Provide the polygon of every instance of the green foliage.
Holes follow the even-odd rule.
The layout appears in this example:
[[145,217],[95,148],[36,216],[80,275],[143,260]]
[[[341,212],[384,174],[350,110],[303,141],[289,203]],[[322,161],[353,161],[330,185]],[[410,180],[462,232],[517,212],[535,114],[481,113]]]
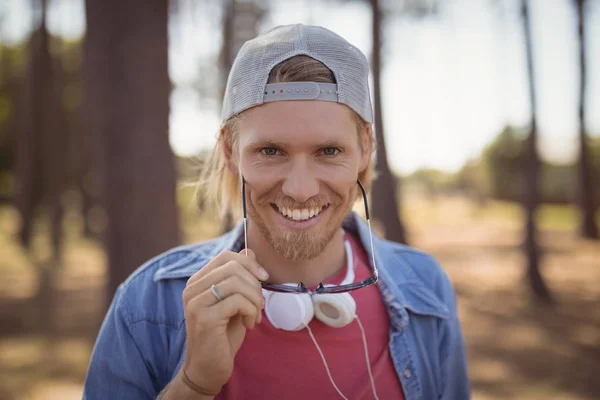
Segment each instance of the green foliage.
[[437,169],[429,168],[423,168],[425,169],[420,169],[414,172],[405,179],[405,183],[413,187],[431,194],[450,191],[456,189],[456,179],[454,175]]
[[590,139],[588,142],[588,146],[590,150],[591,159],[592,167],[595,172],[595,178],[600,182],[600,136],[590,137]]
[[12,188],[12,177],[11,170],[13,162],[14,146],[14,130],[16,126],[16,113],[19,89],[22,79],[22,69],[25,63],[25,47],[22,45],[15,47],[8,47],[0,43],[0,199],[7,198]]
[[[408,188],[419,190],[431,195],[443,193],[462,192],[480,201],[489,198],[514,202],[521,202],[524,188],[525,165],[524,160],[524,147],[526,136],[526,131],[507,126],[483,151],[480,157],[467,162],[461,170],[454,174],[432,169],[420,169],[404,178],[404,183]],[[543,203],[575,203],[577,194],[577,166],[573,164],[563,165],[542,162],[541,169],[540,188]],[[588,143],[597,192],[596,198],[600,201],[600,137],[591,137]]]
[[[0,200],[11,196],[13,185],[14,141],[20,125],[20,119],[28,113],[22,114],[25,110],[23,104],[19,104],[22,100],[23,91],[28,71],[27,67],[31,50],[28,46],[29,42],[25,41],[17,46],[9,47],[0,42]],[[59,100],[62,104],[68,126],[71,132],[80,132],[80,112],[82,101],[81,74],[82,60],[81,41],[67,41],[54,37],[50,37],[56,76],[62,86],[62,95]]]
[[482,156],[484,168],[486,169],[490,182],[490,195],[495,198],[506,200],[518,200],[521,196],[523,185],[524,157],[523,159],[525,135],[511,127],[506,127],[483,152]]
[[[489,175],[490,193],[493,198],[515,201],[521,201],[524,188],[523,180],[525,172],[524,155],[525,133],[508,126],[498,136],[484,151],[482,156]],[[541,198],[542,202],[557,203],[574,203],[576,199],[578,181],[577,176],[578,172],[576,164],[554,164],[542,161],[540,182]],[[600,144],[600,138],[596,137],[589,141],[590,157],[595,178],[596,189],[600,192]]]
[[477,158],[468,161],[456,175],[457,188],[461,191],[469,194],[480,200],[482,200],[490,196],[490,180],[488,170],[482,166],[481,158]]

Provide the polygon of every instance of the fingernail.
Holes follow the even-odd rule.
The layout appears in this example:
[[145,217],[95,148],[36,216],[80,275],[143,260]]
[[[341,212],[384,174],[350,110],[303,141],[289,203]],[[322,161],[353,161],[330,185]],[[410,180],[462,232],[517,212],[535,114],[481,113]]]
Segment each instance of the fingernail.
[[268,274],[266,270],[264,268],[260,267],[259,266],[258,272],[260,276],[260,278],[265,279],[269,278],[268,277]]

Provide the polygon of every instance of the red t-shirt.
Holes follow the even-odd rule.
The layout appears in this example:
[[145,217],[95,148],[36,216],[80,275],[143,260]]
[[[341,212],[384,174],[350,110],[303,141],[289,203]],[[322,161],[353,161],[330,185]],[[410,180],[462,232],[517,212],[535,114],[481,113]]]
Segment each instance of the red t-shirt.
[[[246,334],[245,340],[236,356],[234,369],[230,379],[216,399],[221,400],[241,399],[248,400],[281,399],[291,400],[322,399],[335,399],[340,397],[329,379],[324,364],[306,328],[295,332],[281,330],[274,327],[263,312],[262,322]],[[331,328],[314,317],[309,325],[324,355],[335,382],[345,396],[350,399],[374,399],[366,363],[362,336],[358,322],[354,321],[342,328]],[[389,317],[378,287],[374,285],[350,293],[357,304],[357,314],[365,330],[371,367],[379,399],[404,399],[401,385],[389,352]],[[366,279],[372,274],[368,264],[368,256],[357,239],[346,233],[352,247],[356,282]],[[346,268],[342,268],[338,275],[326,283],[339,284],[345,276]]]

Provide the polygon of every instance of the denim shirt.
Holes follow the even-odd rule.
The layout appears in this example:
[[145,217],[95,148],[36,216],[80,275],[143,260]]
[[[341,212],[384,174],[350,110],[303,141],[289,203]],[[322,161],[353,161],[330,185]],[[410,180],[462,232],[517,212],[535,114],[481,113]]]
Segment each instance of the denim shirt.
[[[86,377],[83,398],[90,400],[102,399],[121,400],[154,399],[177,374],[183,363],[186,334],[182,297],[182,293],[188,279],[223,250],[241,251],[243,243],[243,229],[241,224],[223,236],[206,242],[175,248],[150,260],[133,273],[118,289],[99,332]],[[390,352],[407,400],[462,400],[470,398],[470,385],[467,372],[464,342],[457,313],[454,290],[447,276],[433,257],[412,248],[385,240],[373,235],[376,262],[380,279],[378,285],[390,316]],[[368,225],[353,211],[342,224],[345,230],[358,236],[371,258]]]

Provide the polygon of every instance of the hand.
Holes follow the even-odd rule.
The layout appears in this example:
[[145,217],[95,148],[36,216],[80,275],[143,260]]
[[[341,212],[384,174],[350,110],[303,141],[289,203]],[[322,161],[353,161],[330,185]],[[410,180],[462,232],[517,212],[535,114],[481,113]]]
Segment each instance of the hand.
[[[268,278],[266,271],[259,266],[253,252],[249,249],[247,256],[244,249],[239,253],[223,251],[190,278],[182,294],[186,324],[186,354],[183,369],[190,380],[196,385],[213,395],[218,394],[222,387],[229,379],[233,370],[234,357],[241,346],[247,329],[251,329],[261,321],[264,301],[259,280],[264,280]],[[211,290],[213,284],[222,299],[219,302]]]

